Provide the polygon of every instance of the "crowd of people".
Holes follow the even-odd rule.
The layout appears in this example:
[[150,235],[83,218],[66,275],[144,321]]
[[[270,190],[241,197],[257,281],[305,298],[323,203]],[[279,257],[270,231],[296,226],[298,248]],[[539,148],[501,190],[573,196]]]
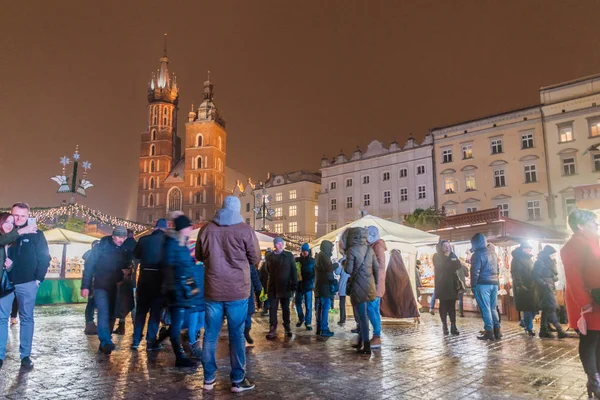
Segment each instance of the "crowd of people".
[[[211,391],[216,383],[216,352],[219,335],[225,321],[229,335],[231,392],[242,392],[256,387],[246,376],[245,362],[246,344],[252,345],[252,316],[260,307],[269,318],[268,341],[277,339],[280,307],[284,336],[292,336],[290,307],[293,301],[298,319],[294,327],[313,332],[313,304],[315,321],[314,334],[324,338],[335,336],[329,325],[329,314],[335,297],[339,298],[339,326],[346,324],[346,298],[350,296],[358,339],[350,344],[359,354],[367,355],[381,346],[381,320],[383,311],[407,301],[410,316],[417,307],[399,251],[391,250],[386,268],[387,247],[375,226],[348,228],[339,239],[339,249],[327,239],[321,242],[318,251],[303,243],[297,258],[287,250],[285,241],[277,236],[263,258],[253,229],[242,220],[239,198],[229,195],[212,221],[202,227],[194,241],[191,221],[179,212],[157,222],[152,233],[135,240],[132,232],[120,227],[94,244],[84,256],[85,264],[80,293],[87,300],[85,333],[99,336],[99,351],[107,355],[114,351],[113,334],[125,334],[125,320],[130,313],[133,323],[131,350],[139,350],[145,329],[146,351],[157,351],[168,337],[175,356],[175,366],[186,368],[203,365],[204,390]],[[33,312],[38,288],[51,262],[45,237],[29,218],[29,205],[17,202],[9,213],[0,214],[0,369],[5,359],[9,319],[16,303],[20,321],[20,356],[22,369],[33,369],[31,354],[34,327]],[[588,379],[588,394],[600,398],[600,250],[596,215],[590,211],[576,210],[569,217],[569,224],[574,233],[560,252],[566,279],[565,298],[569,324],[579,335],[579,354]],[[464,293],[467,276],[484,323],[478,340],[501,340],[502,336],[497,301],[499,286],[499,260],[495,249],[481,233],[471,238],[471,252],[465,261],[457,257],[450,242],[443,240],[438,243],[433,260],[435,276],[435,292],[444,335],[459,335],[456,304]],[[527,336],[535,336],[534,317],[541,312],[539,338],[569,337],[557,318],[556,284],[558,277],[555,247],[545,246],[534,261],[532,245],[524,241],[512,252],[511,273],[515,307],[522,314],[521,324]],[[390,298],[390,291],[399,286],[412,294],[405,298]],[[459,305],[459,316],[464,314],[463,306]],[[400,309],[396,314],[401,317],[406,316]],[[97,309],[97,325],[93,322]]]

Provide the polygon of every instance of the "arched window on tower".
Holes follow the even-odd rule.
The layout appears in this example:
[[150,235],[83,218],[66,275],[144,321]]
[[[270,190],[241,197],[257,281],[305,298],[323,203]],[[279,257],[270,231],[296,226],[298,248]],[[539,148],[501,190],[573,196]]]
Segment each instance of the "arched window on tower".
[[150,164],[150,172],[155,172],[155,163],[153,159]]
[[182,210],[182,193],[180,189],[176,187],[173,187],[169,193],[168,202],[168,211],[178,211]]
[[198,192],[195,194],[194,201],[195,199],[195,204],[200,204],[202,200],[202,197],[200,192]]
[[151,133],[151,140],[154,141],[155,141],[157,137],[157,133],[156,129],[153,129]]
[[202,147],[203,143],[203,137],[200,133],[197,137],[196,142],[196,147]]
[[196,163],[195,168],[198,169],[202,169],[202,160],[201,156],[200,156],[196,158]]
[[150,147],[150,156],[155,156],[156,154],[155,147],[156,146],[152,145]]
[[154,177],[151,177],[150,180],[150,189],[155,189],[155,181]]
[[154,207],[154,198],[153,194],[151,194],[149,195],[148,206],[150,207]]
[[163,121],[163,125],[168,125],[168,122],[167,117],[164,117]]

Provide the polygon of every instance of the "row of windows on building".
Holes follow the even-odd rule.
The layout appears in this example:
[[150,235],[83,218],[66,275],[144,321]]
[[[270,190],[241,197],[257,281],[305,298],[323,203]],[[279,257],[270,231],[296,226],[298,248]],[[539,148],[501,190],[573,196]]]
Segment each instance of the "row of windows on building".
[[[530,149],[534,147],[534,135],[533,131],[521,132],[521,149]],[[501,137],[490,138],[490,151],[492,155],[500,154],[503,153],[503,138]],[[461,146],[461,150],[462,160],[472,159],[474,156],[473,147],[473,143],[463,143]],[[449,163],[453,161],[453,151],[452,147],[445,147],[441,149],[442,163]]]
[[[526,203],[527,216],[528,220],[532,221],[536,221],[541,219],[541,204],[539,200],[527,200]],[[510,217],[510,207],[508,203],[502,203],[497,205],[497,207],[500,211],[500,215],[503,217],[508,218]],[[445,209],[446,215],[457,215],[457,208],[449,207]],[[465,213],[469,213],[478,211],[478,207],[470,205],[465,206]],[[575,205],[573,198],[571,202],[567,202],[567,208],[572,210]]]
[[[287,223],[287,231],[284,230],[284,223],[274,223],[273,226],[273,231],[276,233],[297,233],[299,232],[298,227],[298,223],[294,221]],[[317,231],[318,224],[315,220],[314,229],[315,234]],[[267,226],[267,229],[270,229],[270,226]]]
[[[287,216],[292,217],[297,216],[298,214],[298,206],[296,205],[291,205],[288,207],[288,211]],[[274,215],[272,215],[276,218],[281,218],[284,216],[283,211],[283,207],[275,207],[274,209],[273,207]],[[314,216],[318,218],[318,207],[316,204],[314,207]],[[249,210],[249,203],[247,203],[247,207],[246,208],[248,212]]]
[[[167,211],[178,211],[183,209],[183,196],[181,190],[178,188],[174,188],[169,191],[168,196]],[[160,193],[150,193],[149,195],[143,194],[142,197],[142,207],[153,207],[160,206]],[[203,192],[189,193],[189,204],[207,204],[207,193],[204,189]],[[215,194],[215,204],[222,204],[222,194]]]
[[[538,182],[537,168],[535,164],[531,164],[527,165],[524,165],[524,183],[533,183]],[[494,187],[498,188],[507,186],[506,171],[502,168],[496,168],[493,172],[493,179]],[[444,178],[444,189],[446,194],[449,194],[458,192],[458,181],[454,176]],[[475,176],[473,173],[465,174],[464,180],[465,184],[465,191],[473,191],[477,190]]]
[[[291,200],[297,199],[297,190],[293,189],[295,190],[289,190],[288,195],[288,199]],[[279,202],[283,201],[283,192],[277,192],[276,194],[275,192],[275,197],[274,201]]]
[[[391,174],[388,170],[381,173],[381,181],[385,182],[391,180]],[[403,168],[399,170],[398,175],[399,178],[406,178],[408,175],[408,168]],[[418,165],[416,169],[416,175],[424,175],[426,170],[425,169],[425,165]],[[371,180],[369,175],[363,175],[362,178],[362,184],[365,185],[370,184]],[[354,183],[352,178],[345,178],[345,187],[352,187]],[[333,190],[337,189],[337,181],[329,181],[329,190]]]
[[157,105],[153,105],[155,106],[151,106],[150,110],[152,125],[154,126],[158,125],[160,116],[161,118],[162,125],[168,126],[172,125],[172,115],[171,108],[167,106]]
[[[149,172],[153,173],[154,172],[160,172],[161,170],[161,165],[160,160],[150,160],[150,162],[147,161],[149,160],[145,160],[144,163],[144,172]],[[167,170],[170,170],[170,162],[168,162],[167,165]]]
[[[426,185],[420,185],[417,187],[417,191],[416,195],[419,200],[427,198],[427,194]],[[383,191],[382,202],[384,204],[392,204],[392,191],[390,190]],[[399,193],[399,201],[404,202],[408,201],[408,188],[400,188]],[[371,195],[367,193],[362,195],[362,206],[371,206]],[[346,196],[345,201],[345,208],[350,209],[354,207],[354,196]],[[338,204],[337,199],[333,198],[335,199],[330,199],[330,210],[337,210]]]
[[[558,143],[564,143],[576,140],[573,127],[573,121],[557,124],[558,136]],[[596,137],[600,137],[600,117],[594,117],[592,118],[588,118],[588,138]]]

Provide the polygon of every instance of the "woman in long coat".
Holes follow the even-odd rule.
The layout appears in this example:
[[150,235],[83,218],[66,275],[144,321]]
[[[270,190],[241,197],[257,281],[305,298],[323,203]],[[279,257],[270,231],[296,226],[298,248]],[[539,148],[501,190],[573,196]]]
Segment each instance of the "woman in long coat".
[[525,325],[525,329],[529,336],[534,336],[533,327],[533,317],[539,310],[537,303],[536,287],[533,278],[533,264],[532,246],[526,242],[524,242],[511,253],[513,258],[511,262],[511,273],[513,284],[513,290],[515,306],[517,310],[523,313],[523,321]]
[[440,307],[439,311],[441,320],[443,325],[443,332],[445,336],[449,334],[447,323],[447,317],[450,317],[452,335],[459,335],[456,325],[456,302],[458,298],[458,279],[457,271],[461,269],[462,265],[457,256],[452,252],[452,248],[450,244],[447,240],[441,240],[436,247],[437,252],[433,257],[436,296],[439,301]]
[[542,311],[539,337],[544,338],[553,338],[554,336],[547,330],[549,322],[556,328],[559,338],[564,338],[568,336],[559,323],[556,311],[558,307],[556,296],[556,291],[555,284],[558,280],[558,275],[556,262],[554,259],[556,251],[552,246],[546,245],[543,250],[539,253],[538,258],[534,265],[533,276],[537,290],[539,307]]

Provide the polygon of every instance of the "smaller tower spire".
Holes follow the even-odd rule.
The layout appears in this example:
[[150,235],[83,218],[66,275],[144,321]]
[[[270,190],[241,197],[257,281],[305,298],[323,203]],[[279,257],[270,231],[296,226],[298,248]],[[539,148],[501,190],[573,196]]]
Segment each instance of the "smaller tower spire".
[[167,33],[165,33],[164,36],[164,42],[163,57],[167,57]]

